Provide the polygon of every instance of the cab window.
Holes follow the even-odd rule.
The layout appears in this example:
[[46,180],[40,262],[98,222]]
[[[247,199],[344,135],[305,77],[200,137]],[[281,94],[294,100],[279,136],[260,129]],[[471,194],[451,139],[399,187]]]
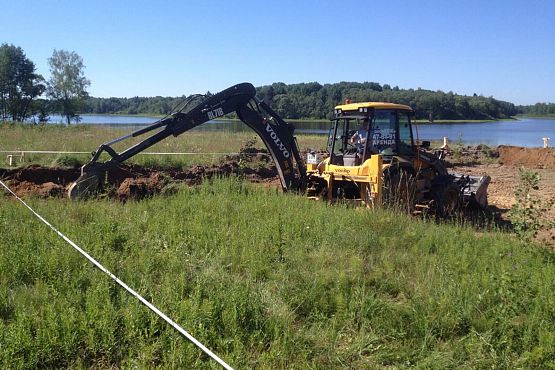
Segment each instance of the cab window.
[[396,153],[396,147],[397,127],[396,123],[397,119],[396,112],[388,110],[376,110],[374,114],[374,118],[371,133],[370,131],[371,143],[371,152],[374,153],[389,155]]
[[413,150],[413,141],[410,120],[408,112],[398,112],[399,134],[399,154],[411,154]]
[[328,149],[331,154],[342,155],[348,148],[349,130],[349,120],[345,119],[342,119],[335,121],[330,130],[328,138]]

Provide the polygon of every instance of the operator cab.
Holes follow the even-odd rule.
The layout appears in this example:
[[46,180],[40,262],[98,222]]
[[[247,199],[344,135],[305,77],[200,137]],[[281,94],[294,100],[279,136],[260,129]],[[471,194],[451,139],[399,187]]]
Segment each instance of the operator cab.
[[368,102],[366,103],[352,103],[336,106],[328,138],[328,151],[330,155],[330,163],[335,165],[350,166],[359,165],[366,160],[373,154],[381,154],[385,162],[390,161],[393,156],[410,156],[415,150],[411,126],[411,119],[414,111],[408,106],[399,104],[376,102]]

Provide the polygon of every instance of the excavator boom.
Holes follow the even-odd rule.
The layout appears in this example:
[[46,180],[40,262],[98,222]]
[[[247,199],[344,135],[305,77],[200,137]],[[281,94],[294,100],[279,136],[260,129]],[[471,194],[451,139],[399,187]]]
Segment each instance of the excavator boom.
[[[294,126],[287,123],[282,119],[266,104],[256,98],[256,90],[251,83],[240,83],[206,98],[186,112],[179,111],[146,127],[119,138],[103,144],[94,152],[91,160],[81,168],[81,175],[69,188],[68,195],[70,199],[81,199],[86,198],[96,191],[100,185],[102,176],[106,171],[172,135],[177,136],[208,121],[236,112],[240,119],[257,133],[265,144],[273,159],[277,168],[282,187],[285,191],[291,189],[302,189],[306,181],[306,170],[302,162],[297,144],[294,135]],[[120,153],[116,152],[111,146],[116,143],[130,138],[139,136],[156,129],[160,131]],[[105,152],[112,158],[105,162],[99,162],[100,155]]]

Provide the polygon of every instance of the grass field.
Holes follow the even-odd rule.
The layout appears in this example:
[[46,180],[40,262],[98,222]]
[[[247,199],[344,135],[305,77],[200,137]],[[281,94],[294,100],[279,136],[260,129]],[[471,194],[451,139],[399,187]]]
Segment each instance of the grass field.
[[[32,207],[236,369],[385,368],[555,368],[555,254],[498,231],[485,231],[458,224],[441,224],[389,211],[333,206],[242,181],[237,178],[209,180],[199,187],[181,188],[176,194],[120,203],[104,199],[76,203],[61,199],[29,199]],[[219,368],[209,358],[94,267],[12,198],[0,194],[0,368]],[[52,150],[87,151],[126,132],[121,130],[87,127],[0,125],[0,150]],[[235,152],[254,138],[254,134],[190,133],[160,143],[160,151]],[[200,157],[136,159],[147,164],[179,166],[216,160],[213,156]],[[28,156],[25,163],[61,165],[75,162],[75,157]],[[299,136],[300,147],[323,148],[325,139],[319,136]]]
[[[254,186],[232,178],[183,189],[173,196],[119,204],[108,201],[68,202],[61,199],[30,200],[35,209],[235,368],[365,368],[384,367],[407,368],[543,368],[555,365],[555,272],[554,255],[497,232],[477,234],[472,228],[440,225],[389,212],[333,206]],[[127,367],[218,368],[205,355],[93,267],[12,198],[0,198],[0,348],[1,368]]]
[[[82,152],[91,152],[97,149],[99,145],[129,133],[131,129],[77,125],[73,126],[53,125],[38,126],[18,124],[0,124],[0,150],[30,150]],[[138,155],[133,158],[128,162],[145,165],[160,166],[185,167],[194,164],[210,164],[218,161],[223,155],[205,154],[201,153],[227,153],[238,152],[240,148],[252,142],[257,147],[265,147],[254,131],[250,133],[202,132],[189,132],[176,137],[170,137],[149,148],[149,152],[176,152],[199,153],[195,155],[184,155],[180,156],[168,155],[158,156]],[[76,166],[87,162],[92,156],[88,154],[26,154],[24,162],[17,165],[27,165],[31,163],[52,166]],[[326,142],[326,137],[321,135],[297,135],[299,146],[301,150],[308,148],[325,148]],[[121,151],[139,141],[135,138],[113,145],[114,149]],[[4,162],[0,167],[6,167],[8,162]],[[2,154],[2,161],[5,161],[6,154]],[[142,140],[148,136],[144,135],[138,138]]]

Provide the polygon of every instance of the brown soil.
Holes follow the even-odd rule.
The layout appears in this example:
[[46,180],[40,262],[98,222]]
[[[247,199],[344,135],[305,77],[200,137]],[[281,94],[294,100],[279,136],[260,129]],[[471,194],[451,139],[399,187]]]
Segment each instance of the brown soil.
[[453,155],[447,159],[453,165],[451,170],[460,173],[478,175],[489,175],[492,179],[488,189],[488,195],[489,203],[501,209],[509,209],[515,202],[514,193],[519,183],[519,177],[520,169],[528,169],[537,172],[541,178],[538,191],[538,195],[545,198],[551,198],[555,196],[555,148],[527,148],[508,146],[499,146],[496,150],[490,151],[486,149],[480,150],[473,148],[463,149],[461,157]]
[[[234,175],[242,176],[252,182],[261,182],[279,185],[276,168],[271,162],[271,158],[264,149],[249,148],[248,152],[243,152],[239,155],[226,157],[220,165],[204,166],[195,166],[185,169],[172,169],[150,168],[134,165],[121,165],[108,171],[103,195],[120,200],[138,199],[161,193],[176,184],[197,185],[206,179]],[[80,176],[80,169],[54,168],[33,165],[25,168],[7,169],[0,169],[0,177],[18,196],[57,197],[67,197],[67,187]]]
[[59,196],[63,196],[66,188],[70,183],[78,178],[80,173],[80,169],[53,168],[34,165],[25,168],[7,169],[0,169],[0,179],[6,182],[9,187],[19,196],[25,196],[30,195],[42,197]]
[[546,169],[555,170],[555,148],[529,148],[509,146],[500,146],[496,149],[499,153],[499,163],[506,165],[521,166],[528,168],[539,169]]

